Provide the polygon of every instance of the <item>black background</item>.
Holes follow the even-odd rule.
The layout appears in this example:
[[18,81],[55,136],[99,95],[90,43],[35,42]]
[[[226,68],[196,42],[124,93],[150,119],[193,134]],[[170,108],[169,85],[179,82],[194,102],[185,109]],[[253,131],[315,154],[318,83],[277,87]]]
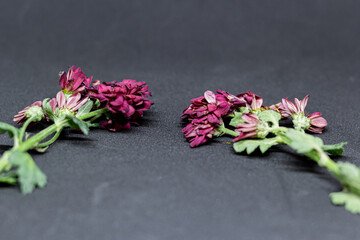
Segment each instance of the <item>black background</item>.
[[[119,80],[126,78],[146,81],[150,86],[155,104],[146,115],[143,125],[124,132],[112,133],[102,130],[93,130],[88,137],[68,131],[44,154],[33,155],[38,165],[48,175],[48,186],[27,196],[22,196],[17,187],[2,187],[0,195],[0,239],[137,239],[141,240],[164,239],[360,239],[360,216],[352,215],[343,208],[332,206],[327,194],[340,189],[340,185],[316,165],[286,148],[278,147],[264,155],[247,156],[233,153],[229,138],[220,138],[202,147],[191,149],[181,133],[182,123],[178,117],[192,98],[202,95],[205,90],[223,89],[235,94],[250,90],[264,97],[266,106],[275,103],[283,97],[303,97],[309,93],[310,98],[307,111],[322,111],[329,124],[322,138],[326,144],[347,141],[345,156],[337,159],[360,164],[359,140],[360,40],[360,1],[316,0],[290,1],[286,0],[252,1],[203,1],[199,0],[173,1],[12,1],[0,1],[0,120],[10,123],[15,113],[36,100],[54,96],[59,89],[57,73],[73,65],[82,67],[86,74],[103,81]],[[12,143],[5,136],[1,136],[2,152]]]

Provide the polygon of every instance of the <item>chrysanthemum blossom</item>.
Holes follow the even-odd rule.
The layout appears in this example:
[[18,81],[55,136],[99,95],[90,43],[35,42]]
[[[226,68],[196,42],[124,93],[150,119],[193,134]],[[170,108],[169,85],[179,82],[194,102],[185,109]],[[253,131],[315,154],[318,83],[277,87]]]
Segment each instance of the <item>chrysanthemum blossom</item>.
[[327,125],[327,121],[321,116],[322,114],[318,112],[309,115],[305,113],[305,108],[308,102],[309,94],[302,100],[295,98],[294,103],[287,99],[282,99],[281,103],[277,104],[277,109],[283,117],[291,116],[292,118],[295,129],[300,130],[307,130],[316,133],[321,133]]
[[34,122],[37,122],[42,120],[45,116],[42,109],[42,103],[41,101],[37,101],[20,111],[17,115],[14,116],[13,121],[18,123],[19,124],[23,124],[28,118],[33,117],[35,117],[35,119],[33,118]]
[[233,142],[249,138],[264,138],[268,135],[269,131],[269,127],[267,123],[259,119],[259,118],[256,114],[252,113],[243,113],[241,117],[244,121],[245,122],[236,126],[235,132],[239,133],[239,136],[233,139]]
[[59,83],[62,89],[65,93],[70,93],[70,94],[79,92],[81,93],[88,87],[89,87],[92,80],[92,77],[87,77],[84,72],[81,71],[81,68],[77,68],[73,66],[69,68],[68,72],[61,72],[59,73],[60,77]]
[[222,116],[227,115],[230,109],[230,105],[226,102],[217,101],[217,97],[213,92],[208,90],[203,94],[205,95],[191,100],[192,104],[184,110],[181,116],[184,119],[188,118],[189,119],[199,119],[204,117],[210,124],[220,125],[222,121]]
[[196,147],[201,145],[205,143],[211,139],[216,132],[216,127],[208,121],[206,117],[201,118],[203,119],[194,119],[181,131],[183,132],[186,139],[190,142],[190,146],[192,147]]

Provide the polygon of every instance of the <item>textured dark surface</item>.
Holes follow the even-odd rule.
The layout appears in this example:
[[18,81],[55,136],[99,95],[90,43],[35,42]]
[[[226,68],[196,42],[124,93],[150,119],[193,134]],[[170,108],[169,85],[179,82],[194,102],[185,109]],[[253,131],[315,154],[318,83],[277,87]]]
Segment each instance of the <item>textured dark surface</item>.
[[[153,93],[154,106],[146,115],[143,125],[124,132],[112,133],[102,130],[93,130],[88,137],[68,131],[44,154],[33,155],[35,160],[48,177],[48,186],[27,196],[22,196],[17,187],[2,187],[0,195],[0,238],[9,240],[28,239],[89,239],[133,239],[138,240],[175,239],[270,239],[360,239],[360,216],[351,215],[341,207],[332,206],[328,197],[329,192],[340,190],[339,184],[317,166],[286,149],[275,148],[264,156],[248,156],[235,154],[225,137],[199,148],[191,149],[182,136],[179,116],[191,98],[199,96],[207,89],[214,91],[219,88],[235,93],[251,90],[265,98],[265,104],[277,103],[281,97],[301,97],[311,94],[307,111],[321,111],[330,123],[322,137],[327,144],[349,140],[344,157],[338,158],[360,165],[359,139],[360,65],[360,5],[358,1],[319,0],[291,1],[199,1],[16,1],[0,1],[0,119],[8,123],[16,112],[36,100],[54,96],[59,89],[57,73],[71,65],[81,66],[86,73],[104,81],[118,80],[128,78],[147,81]],[[0,141],[2,152],[11,142],[2,135]]]

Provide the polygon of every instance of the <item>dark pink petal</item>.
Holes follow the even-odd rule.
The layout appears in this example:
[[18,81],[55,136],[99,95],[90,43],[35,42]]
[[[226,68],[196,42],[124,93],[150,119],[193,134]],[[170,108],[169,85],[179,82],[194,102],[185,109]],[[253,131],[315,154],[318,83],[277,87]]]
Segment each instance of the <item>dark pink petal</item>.
[[59,83],[62,89],[65,89],[66,82],[67,80],[66,73],[64,72],[62,72],[60,76]]

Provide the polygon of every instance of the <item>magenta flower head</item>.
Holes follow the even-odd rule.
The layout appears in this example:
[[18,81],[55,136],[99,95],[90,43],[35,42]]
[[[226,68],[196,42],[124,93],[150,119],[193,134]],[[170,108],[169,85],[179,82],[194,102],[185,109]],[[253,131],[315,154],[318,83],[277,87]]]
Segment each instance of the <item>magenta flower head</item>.
[[190,144],[191,147],[196,147],[205,143],[209,140],[212,139],[213,136],[216,132],[216,127],[208,121],[206,117],[201,118],[203,119],[194,119],[181,131],[183,132],[185,137]]
[[239,136],[233,139],[233,142],[249,138],[264,138],[268,135],[269,131],[269,127],[267,123],[259,119],[259,118],[256,114],[252,113],[243,113],[241,117],[244,122],[244,123],[240,124],[236,126],[235,132],[239,133]]
[[130,107],[133,107],[135,111],[131,118],[132,119],[134,120],[139,118],[143,116],[143,112],[148,110],[154,103],[148,99],[151,94],[151,93],[148,88],[148,85],[144,85],[147,83],[143,81],[139,81],[129,79],[125,79],[117,85],[122,89],[122,91],[124,94],[124,99],[126,100]]
[[191,100],[192,104],[184,110],[181,116],[184,119],[188,118],[193,119],[199,119],[204,117],[210,124],[220,125],[222,121],[221,117],[227,115],[230,110],[230,105],[226,102],[221,102],[217,101],[217,97],[213,92],[208,90],[203,94],[205,95]]
[[321,133],[327,125],[327,121],[321,116],[322,114],[318,112],[309,115],[305,113],[305,108],[307,104],[309,96],[308,94],[302,101],[296,98],[294,99],[294,103],[287,99],[282,99],[282,103],[277,104],[276,107],[283,117],[291,116],[292,118],[295,129],[300,130],[308,130],[315,133]]
[[246,102],[243,98],[239,98],[225,91],[218,89],[217,92],[219,94],[216,94],[216,100],[221,103],[223,102],[227,103],[230,107],[229,112],[225,115],[232,114],[234,110],[240,107],[245,106],[246,106]]
[[245,101],[247,107],[249,108],[250,112],[257,113],[264,109],[263,104],[263,98],[255,94],[250,91],[248,91],[248,92],[237,95],[238,98],[244,101]]
[[106,107],[113,113],[120,113],[127,118],[137,118],[143,116],[143,112],[149,109],[153,103],[152,101],[148,100],[148,97],[151,96],[151,92],[148,90],[148,86],[143,86],[146,82],[138,82],[134,80],[124,80],[121,82],[111,82],[97,83],[93,85],[93,87],[88,89],[90,97],[97,99],[101,102],[106,104]]
[[102,123],[102,127],[112,131],[117,131],[130,128],[130,123],[137,124],[136,120],[143,116],[143,112],[149,109],[154,103],[148,99],[151,94],[145,82],[139,82],[135,80],[126,79],[121,82],[106,82],[102,83],[95,81],[92,87],[87,89],[89,96],[94,99],[98,99],[104,106],[110,110],[109,118]]
[[81,93],[88,87],[89,87],[92,80],[92,77],[88,78],[87,77],[84,72],[81,71],[81,68],[76,68],[75,66],[71,66],[66,74],[66,72],[61,72],[59,73],[60,77],[59,83],[62,89],[65,93],[70,93],[70,94],[79,92]]
[[45,116],[42,107],[42,103],[41,101],[37,101],[20,111],[17,115],[14,116],[13,121],[19,123],[17,124],[22,124],[28,119],[31,117],[33,117],[34,122],[38,122],[42,120]]

